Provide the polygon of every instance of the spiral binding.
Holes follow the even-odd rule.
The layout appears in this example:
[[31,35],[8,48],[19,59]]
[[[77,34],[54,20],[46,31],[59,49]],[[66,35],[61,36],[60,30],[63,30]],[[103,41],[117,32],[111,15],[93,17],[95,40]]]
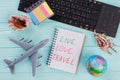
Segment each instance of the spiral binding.
[[36,2],[37,3],[31,4],[33,5],[26,9],[28,10],[25,10],[29,13],[30,12],[37,7],[46,0],[40,0]]
[[52,46],[51,53],[50,51],[49,57],[47,61],[47,65],[50,65],[51,63],[51,59],[53,55],[54,50],[56,42],[59,29],[56,28],[55,32],[54,41],[53,40]]

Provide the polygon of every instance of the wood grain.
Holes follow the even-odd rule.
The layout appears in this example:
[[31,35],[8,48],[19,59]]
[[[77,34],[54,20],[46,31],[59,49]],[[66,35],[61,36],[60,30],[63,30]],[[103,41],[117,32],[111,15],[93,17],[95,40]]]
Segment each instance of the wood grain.
[[[115,47],[118,51],[118,53],[111,52],[114,54],[112,55],[107,54],[98,48],[96,43],[92,32],[82,29],[78,28],[68,25],[54,21],[50,20],[47,20],[42,23],[38,26],[34,26],[31,21],[29,28],[23,31],[15,31],[11,29],[8,25],[7,21],[10,16],[13,15],[22,15],[20,14],[28,15],[24,13],[17,10],[18,4],[19,4],[19,0],[1,0],[0,3],[0,80],[120,80],[119,78],[120,74],[120,63],[119,65],[120,57],[120,27],[119,27],[117,35],[115,39],[113,39],[113,43],[114,42],[118,45]],[[67,29],[82,33],[86,34],[86,38],[82,53],[80,60],[77,74],[72,74],[61,71],[47,67],[46,63],[48,56],[49,55],[53,39],[54,33],[54,31],[56,27],[64,28]],[[21,47],[9,41],[9,38],[14,38],[18,39],[22,38],[23,36],[25,39],[24,41],[26,42],[30,40],[34,40],[33,41],[31,44],[33,45],[44,39],[48,38],[50,40],[48,44],[43,48],[39,50],[38,54],[43,56],[41,59],[37,60],[37,64],[42,64],[42,66],[38,68],[37,67],[37,72],[35,77],[32,77],[31,62],[29,58],[27,58],[23,61],[15,66],[15,73],[13,76],[10,72],[8,68],[6,68],[7,65],[2,61],[5,59],[13,60],[16,58],[20,56],[20,54],[26,52]],[[108,63],[108,67],[107,71],[103,76],[99,77],[95,77],[89,74],[86,69],[86,63],[87,59],[92,55],[100,55],[104,57],[107,61]],[[100,1],[120,7],[120,0],[98,0]]]

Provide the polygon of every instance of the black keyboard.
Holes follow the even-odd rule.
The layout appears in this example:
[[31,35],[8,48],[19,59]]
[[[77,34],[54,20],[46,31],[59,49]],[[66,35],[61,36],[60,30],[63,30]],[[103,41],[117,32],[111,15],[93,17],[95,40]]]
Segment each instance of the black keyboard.
[[[93,31],[95,30],[100,33],[103,33],[109,36],[115,37],[117,30],[120,19],[120,8],[116,7],[106,4],[100,2],[94,3],[92,1],[88,0],[45,0],[47,1],[49,5],[52,9],[55,14],[51,19],[54,20],[69,24],[74,26],[82,28]],[[114,22],[112,21],[115,20]]]
[[[115,37],[118,27],[120,20],[120,8],[118,7],[117,7],[103,3],[97,1],[96,3],[93,3],[92,0],[46,0],[49,5],[52,9],[55,14],[51,19],[54,20],[68,24],[78,27],[86,29],[92,31],[96,30],[96,32],[101,33],[103,33],[109,36],[114,37]],[[40,0],[20,0],[20,4],[19,5],[18,10],[25,12],[26,12],[26,8],[29,8],[30,6]]]

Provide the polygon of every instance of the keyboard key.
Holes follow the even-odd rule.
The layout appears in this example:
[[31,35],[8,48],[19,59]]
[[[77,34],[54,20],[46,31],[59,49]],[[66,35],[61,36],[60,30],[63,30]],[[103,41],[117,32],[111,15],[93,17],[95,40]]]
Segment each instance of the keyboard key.
[[103,5],[99,4],[95,4],[91,2],[88,0],[46,0],[55,13],[55,14],[51,19],[59,21],[65,23],[75,26],[85,28],[90,30],[91,28],[91,30],[95,29],[96,24],[97,26],[97,21],[99,17],[100,12],[102,7],[101,6]]

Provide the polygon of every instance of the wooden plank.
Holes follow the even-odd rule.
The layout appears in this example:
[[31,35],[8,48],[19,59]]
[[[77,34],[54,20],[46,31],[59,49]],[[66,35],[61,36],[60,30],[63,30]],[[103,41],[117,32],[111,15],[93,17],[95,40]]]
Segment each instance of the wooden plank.
[[[0,76],[0,78],[1,76],[3,80],[9,80],[7,79],[16,80],[17,77],[17,80],[21,80],[21,76],[22,78],[22,80],[34,80],[38,79],[47,80],[55,80],[53,79],[58,80],[76,80],[80,79],[87,80],[115,80],[113,79],[118,80],[119,80],[119,76],[120,72],[110,72],[108,76],[95,77],[90,75],[90,74],[85,73],[77,74],[78,75],[70,74],[65,73],[67,74],[57,74],[57,75],[54,73],[40,73],[35,76],[37,77],[33,77],[32,78],[31,73],[24,73],[20,74],[22,73],[17,73],[13,75],[9,73],[2,73]],[[7,76],[9,77],[6,77]]]
[[[82,53],[80,60],[78,69],[78,73],[85,72],[86,70],[86,62],[90,56],[95,55],[100,55],[102,56],[107,60],[108,64],[108,72],[115,71],[120,71],[119,67],[120,67],[119,63],[120,57],[119,59],[120,55],[116,53],[116,54],[114,53],[111,55],[108,54],[99,49],[100,48],[94,47],[84,47]],[[8,59],[13,61],[14,59],[19,57],[23,52],[23,55],[25,51],[21,48],[4,48],[2,49],[1,47],[0,52],[0,65],[4,65],[4,66],[0,66],[1,68],[1,72],[2,70],[4,72],[5,63],[1,61],[5,60],[3,59]],[[38,55],[42,55],[44,57],[40,60],[37,60],[38,65],[40,62],[42,65],[43,66],[39,69],[42,69],[42,72],[56,73],[60,73],[64,71],[59,71],[55,69],[48,68],[46,64],[47,60],[49,56],[50,50],[51,49],[49,46],[49,49],[46,45],[45,47],[41,48],[38,53]],[[25,64],[26,64],[25,67],[26,69],[26,67],[30,67],[30,64],[31,62],[28,58],[26,59],[20,63],[19,64],[18,66]],[[17,71],[20,71],[23,69],[21,67],[20,70]],[[117,62],[116,60],[117,58]],[[119,48],[120,50],[120,47]]]
[[[0,45],[1,43],[0,47],[16,47],[16,45],[10,41],[8,40],[11,38],[15,38],[19,40],[24,37],[26,39],[23,41],[27,42],[26,41],[32,40],[34,41],[30,44],[35,44],[44,39],[47,39],[48,37],[49,41],[49,45],[51,45],[53,41],[54,31],[55,33],[55,28],[52,26],[44,26],[46,27],[42,26],[41,27],[37,28],[39,27],[32,27],[28,29],[27,29],[24,31],[16,32],[18,31],[11,31],[13,30],[9,31],[1,31],[0,34]],[[97,45],[92,32],[81,30],[80,30],[76,32],[81,32],[86,34],[86,37],[84,46],[87,47],[97,47]],[[119,47],[120,45],[119,40],[115,39],[113,39],[113,42],[116,43],[117,47]],[[28,33],[26,32],[31,31]],[[68,27],[63,27],[66,28]],[[43,35],[44,33],[44,37]]]
[[[7,2],[5,1],[1,1],[1,3],[0,7],[3,7],[1,8],[0,8],[0,12],[1,10],[0,15],[3,15],[1,16],[0,17],[0,22],[7,22],[7,19],[12,15],[18,15],[22,14],[27,15],[26,13],[21,12],[17,10],[19,2],[18,0],[14,0],[14,1]],[[100,0],[98,1],[106,2],[106,3],[114,5],[120,7],[119,3],[120,1],[118,0],[113,1],[105,0]],[[9,13],[8,14],[8,12],[9,12]]]

